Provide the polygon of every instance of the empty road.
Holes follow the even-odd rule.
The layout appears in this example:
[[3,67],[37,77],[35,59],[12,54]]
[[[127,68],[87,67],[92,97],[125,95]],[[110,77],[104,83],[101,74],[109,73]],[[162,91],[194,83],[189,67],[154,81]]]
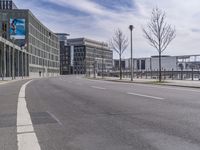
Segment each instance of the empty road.
[[19,81],[7,84],[0,85],[0,150],[28,150],[42,150],[200,150],[200,90],[198,89],[152,85],[119,83],[86,79],[80,76],[61,76],[59,77]]

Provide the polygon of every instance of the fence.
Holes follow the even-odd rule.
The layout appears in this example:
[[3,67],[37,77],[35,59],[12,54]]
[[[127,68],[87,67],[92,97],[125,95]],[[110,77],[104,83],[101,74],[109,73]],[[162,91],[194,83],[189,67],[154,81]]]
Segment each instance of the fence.
[[[176,70],[178,71],[170,70],[162,70],[162,79],[165,80],[200,80],[200,70],[196,70],[190,69],[192,70]],[[134,71],[133,76],[135,77],[133,78],[150,79],[158,79],[159,77],[159,72],[158,70],[155,70],[151,71]],[[104,73],[104,76],[117,77],[119,77],[119,71],[113,71],[109,73]],[[129,70],[123,70],[123,78],[130,78],[131,76],[131,74]],[[98,74],[101,75],[101,73]]]

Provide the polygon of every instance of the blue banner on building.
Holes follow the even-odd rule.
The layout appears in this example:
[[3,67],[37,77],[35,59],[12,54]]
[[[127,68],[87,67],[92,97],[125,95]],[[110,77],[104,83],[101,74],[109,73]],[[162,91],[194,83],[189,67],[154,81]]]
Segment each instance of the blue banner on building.
[[25,33],[26,35],[25,28],[25,19],[10,19],[10,38],[13,39],[11,38],[20,39],[25,39]]

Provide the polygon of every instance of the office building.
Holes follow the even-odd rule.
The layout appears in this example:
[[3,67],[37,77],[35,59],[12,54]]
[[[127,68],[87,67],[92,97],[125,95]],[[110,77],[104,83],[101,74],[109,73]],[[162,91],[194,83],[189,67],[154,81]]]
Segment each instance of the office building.
[[11,0],[0,0],[0,9],[17,9],[17,8],[13,1]]
[[65,75],[70,74],[70,66],[69,64],[70,60],[69,62],[70,57],[70,53],[68,52],[67,43],[67,36],[69,36],[69,34],[63,33],[56,33],[56,34],[58,37],[60,44],[60,73],[61,75]]
[[[120,60],[118,59],[114,59],[113,62],[113,70],[120,70]],[[122,59],[121,62],[121,66],[123,71],[124,70],[128,67],[126,67],[127,62],[126,64],[126,59]]]
[[70,74],[86,74],[88,75],[100,73],[104,73],[109,72],[112,68],[112,62],[113,54],[112,50],[110,50],[107,44],[102,42],[100,42],[93,40],[85,38],[78,38],[74,39],[68,39],[67,50],[70,58],[69,61],[70,70]]
[[[171,71],[171,70],[176,71],[182,70],[187,71],[191,71],[191,69],[198,70],[200,69],[200,55],[189,55],[171,56],[163,55],[161,61],[162,65],[162,70]],[[134,71],[157,71],[159,68],[159,57],[157,56],[150,56],[152,57],[140,58],[134,58],[133,61],[133,65]],[[129,70],[130,68],[130,59],[123,59],[122,62],[122,68],[125,70]],[[118,61],[117,59],[113,61],[113,70],[118,70],[119,66],[119,59]]]
[[[161,67],[162,75],[163,79],[177,79],[184,80],[182,79],[189,80],[200,80],[200,55],[189,55],[171,56],[163,55],[161,59]],[[151,56],[153,57],[139,58],[135,58],[133,59],[133,63],[134,77],[141,78],[145,78],[158,79],[159,71],[159,57],[157,56]],[[131,73],[130,71],[131,67],[130,68],[131,60],[129,59],[123,59],[122,62],[123,75],[127,77],[130,77]],[[113,69],[111,74],[110,75],[114,76],[118,76],[119,74],[119,60],[114,60],[113,63]]]
[[[30,10],[9,8],[7,9],[0,9],[0,24],[1,34],[5,39],[22,48],[23,48],[26,53],[24,62],[27,63],[25,68],[26,76],[53,76],[59,74],[59,48],[60,48],[58,38],[55,34],[46,27],[34,16]],[[12,62],[8,58],[8,62],[7,67]],[[16,54],[15,60],[19,59],[18,54]],[[16,65],[15,71],[19,70]],[[9,76],[12,73],[8,73]]]

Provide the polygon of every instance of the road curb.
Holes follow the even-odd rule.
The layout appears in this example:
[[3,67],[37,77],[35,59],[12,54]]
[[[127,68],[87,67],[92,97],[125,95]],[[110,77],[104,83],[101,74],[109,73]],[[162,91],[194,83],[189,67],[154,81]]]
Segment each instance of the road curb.
[[1,83],[0,81],[0,85],[3,85],[16,82],[20,81],[31,80],[38,79],[42,79],[53,78],[55,77],[31,77],[27,78],[20,79],[12,80],[2,80],[4,81],[1,80],[0,79]]
[[5,80],[0,82],[0,85],[3,85],[16,82],[21,81],[30,80],[35,79],[37,78],[22,78],[24,79],[11,80]]
[[32,78],[28,78],[28,79],[15,80],[8,81],[4,81],[0,82],[0,85],[3,85],[16,82],[21,81],[30,80]]
[[143,84],[154,85],[167,86],[182,87],[189,88],[193,88],[200,89],[200,87],[194,86],[179,85],[168,84],[166,84],[170,82],[160,83],[152,83],[151,81],[147,82],[136,82],[132,81],[134,82],[129,81],[125,81],[115,80],[104,79],[96,78],[97,79],[91,78],[85,78],[88,79],[94,80],[107,81],[114,82],[123,83],[138,84]]
[[178,85],[164,84],[156,84],[158,85],[169,86],[180,87],[191,88],[200,89],[200,87],[194,86],[190,86]]

